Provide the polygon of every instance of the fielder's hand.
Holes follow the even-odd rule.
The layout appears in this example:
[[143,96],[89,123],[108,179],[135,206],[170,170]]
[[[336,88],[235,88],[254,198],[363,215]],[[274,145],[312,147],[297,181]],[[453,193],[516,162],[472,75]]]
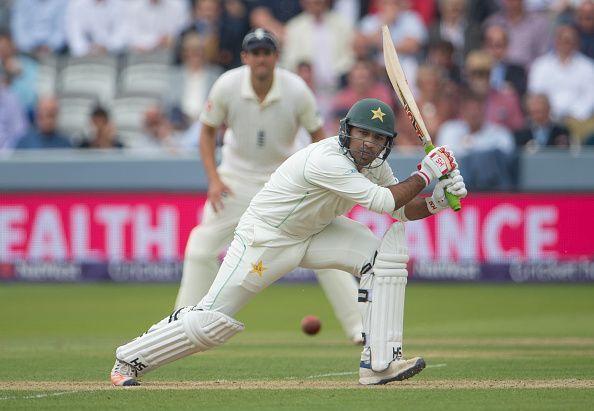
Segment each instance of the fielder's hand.
[[233,195],[232,190],[226,185],[222,181],[218,180],[213,182],[209,184],[208,193],[207,192],[208,199],[216,214],[217,213],[224,208],[223,199],[228,195]]
[[447,179],[440,180],[435,186],[431,197],[426,198],[427,208],[433,214],[435,214],[442,210],[450,207],[445,195],[445,190],[461,199],[467,197],[467,190],[463,178],[458,169],[456,169],[450,173]]
[[433,180],[449,173],[457,168],[458,166],[453,153],[445,146],[435,148],[426,155],[418,166],[417,165],[418,171],[414,174],[419,174],[425,181],[427,187]]

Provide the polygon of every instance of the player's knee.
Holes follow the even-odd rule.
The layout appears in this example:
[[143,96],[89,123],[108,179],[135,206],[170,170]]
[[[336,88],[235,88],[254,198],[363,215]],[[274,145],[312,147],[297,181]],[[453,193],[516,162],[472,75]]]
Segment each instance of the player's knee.
[[198,346],[206,349],[223,344],[236,334],[244,329],[244,324],[223,313],[215,311],[193,310],[186,314],[182,319],[183,327],[186,334],[191,341]]
[[214,233],[209,233],[210,230],[198,226],[193,229],[188,239],[185,250],[185,258],[188,258],[196,260],[217,259],[220,249],[219,245],[214,241],[211,240],[215,237]]
[[378,253],[373,266],[373,272],[376,277],[408,277],[407,263],[409,258],[407,254],[396,254]]
[[373,266],[373,272],[378,277],[407,277],[408,273],[407,268],[407,264],[409,259],[403,223],[395,222],[389,229],[384,236],[377,252]]

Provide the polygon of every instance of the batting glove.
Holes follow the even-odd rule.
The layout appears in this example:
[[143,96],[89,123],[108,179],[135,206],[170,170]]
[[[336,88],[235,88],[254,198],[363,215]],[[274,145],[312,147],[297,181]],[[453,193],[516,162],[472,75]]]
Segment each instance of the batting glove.
[[447,179],[441,180],[435,185],[432,196],[425,199],[429,211],[433,214],[435,214],[444,209],[449,208],[449,204],[446,198],[445,191],[446,191],[460,198],[465,198],[467,195],[467,190],[463,178],[458,169],[454,169],[449,175]]
[[427,187],[433,180],[449,173],[457,168],[458,166],[453,154],[445,145],[440,147],[437,147],[430,151],[417,166],[418,170],[413,174],[419,174],[424,180]]

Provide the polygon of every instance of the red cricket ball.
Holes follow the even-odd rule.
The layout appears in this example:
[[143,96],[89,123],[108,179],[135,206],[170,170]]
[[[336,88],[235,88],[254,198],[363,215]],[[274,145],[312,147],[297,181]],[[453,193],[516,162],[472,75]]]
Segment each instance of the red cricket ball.
[[317,316],[313,315],[309,315],[304,317],[301,321],[301,326],[302,330],[305,334],[312,335],[317,334],[320,330],[321,326],[321,322]]

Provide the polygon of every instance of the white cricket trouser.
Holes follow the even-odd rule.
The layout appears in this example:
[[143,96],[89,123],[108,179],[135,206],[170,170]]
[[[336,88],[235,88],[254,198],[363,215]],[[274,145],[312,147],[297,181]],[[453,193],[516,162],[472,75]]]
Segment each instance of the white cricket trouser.
[[[219,270],[219,263],[218,256],[232,241],[234,231],[242,215],[248,207],[253,196],[263,187],[263,183],[250,181],[221,173],[221,179],[235,194],[224,199],[224,208],[216,214],[207,200],[205,204],[201,224],[195,227],[190,234],[186,247],[182,278],[175,305],[176,309],[186,306],[197,304],[208,292]],[[321,269],[315,271],[317,278],[346,334],[351,338],[360,337],[362,330],[361,314],[357,305],[357,294],[358,286],[352,275],[335,269]]]
[[338,269],[358,276],[365,265],[371,263],[380,241],[367,227],[357,222],[341,216],[319,233],[304,241],[291,245],[274,247],[264,246],[253,240],[253,233],[258,224],[242,222],[237,228],[236,234],[211,288],[199,304],[200,308],[216,311],[232,316],[255,295],[294,269],[299,266],[312,269]]

